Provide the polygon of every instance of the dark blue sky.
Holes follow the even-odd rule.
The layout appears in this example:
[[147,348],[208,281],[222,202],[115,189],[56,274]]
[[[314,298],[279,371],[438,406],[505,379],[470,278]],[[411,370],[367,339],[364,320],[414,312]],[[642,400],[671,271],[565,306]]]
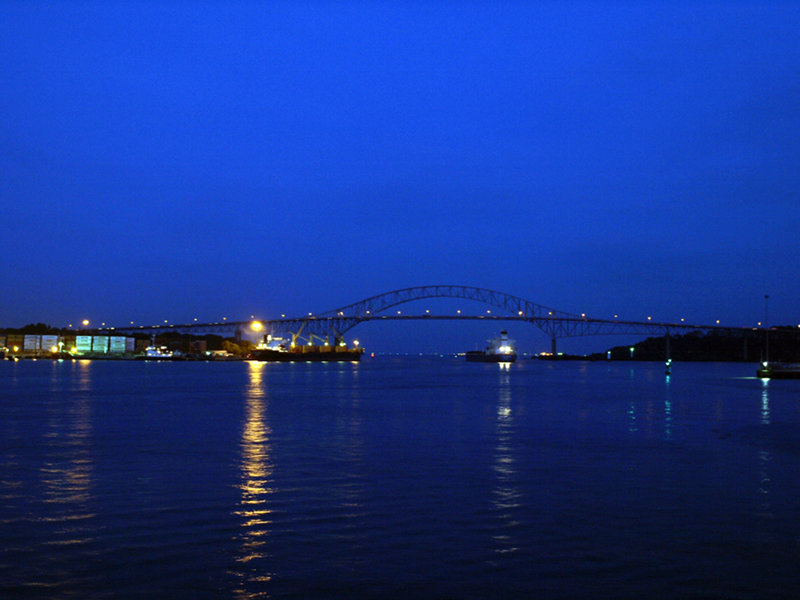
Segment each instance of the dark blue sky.
[[[86,317],[113,324],[249,318],[318,312],[397,288],[443,282],[494,288],[570,312],[606,317],[754,324],[763,318],[765,293],[769,293],[771,322],[800,324],[800,7],[799,3],[667,2],[349,2],[291,3],[183,2],[0,2],[0,192],[3,239],[1,327],[41,321],[64,326]],[[378,328],[357,332],[378,347]]]

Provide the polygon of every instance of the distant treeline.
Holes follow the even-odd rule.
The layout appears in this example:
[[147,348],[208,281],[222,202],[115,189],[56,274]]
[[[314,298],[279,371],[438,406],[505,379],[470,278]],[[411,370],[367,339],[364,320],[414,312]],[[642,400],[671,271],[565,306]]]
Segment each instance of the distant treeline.
[[[766,353],[766,341],[764,332],[759,330],[745,335],[729,335],[714,331],[707,333],[696,331],[681,335],[671,335],[669,339],[669,354],[674,361],[732,361],[753,362],[764,360]],[[769,361],[800,362],[800,329],[787,326],[772,328],[769,332]],[[633,360],[650,361],[665,360],[667,341],[666,336],[648,338],[633,345]],[[631,360],[630,346],[618,346],[610,349],[612,360]],[[607,357],[597,353],[589,358],[602,359]]]

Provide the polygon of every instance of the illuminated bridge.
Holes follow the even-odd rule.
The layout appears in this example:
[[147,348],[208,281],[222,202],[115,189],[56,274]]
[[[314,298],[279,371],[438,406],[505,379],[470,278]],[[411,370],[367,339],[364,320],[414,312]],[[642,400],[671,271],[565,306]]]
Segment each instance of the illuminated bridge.
[[[550,338],[554,355],[557,339],[577,336],[630,334],[639,335],[665,335],[692,330],[706,332],[716,331],[729,335],[752,335],[753,327],[734,327],[646,321],[634,321],[590,318],[584,314],[574,314],[541,305],[517,296],[483,288],[453,285],[434,285],[400,289],[370,297],[348,305],[325,312],[296,317],[258,321],[226,321],[222,322],[104,328],[115,332],[157,334],[169,331],[199,335],[211,333],[219,335],[251,335],[255,326],[266,336],[290,338],[294,344],[298,339],[326,343],[341,343],[347,331],[364,322],[388,320],[490,320],[527,322],[538,328]],[[472,301],[491,308],[479,313],[468,314],[459,310],[445,314],[436,314],[427,309],[424,313],[407,314],[396,308],[404,304],[432,298],[452,298]]]

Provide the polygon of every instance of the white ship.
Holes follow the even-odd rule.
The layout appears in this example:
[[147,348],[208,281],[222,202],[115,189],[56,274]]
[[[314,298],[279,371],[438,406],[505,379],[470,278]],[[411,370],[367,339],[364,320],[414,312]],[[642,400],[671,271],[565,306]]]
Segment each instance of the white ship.
[[498,337],[488,340],[489,344],[484,351],[470,351],[465,354],[466,361],[477,362],[514,362],[517,356],[515,346],[515,342],[508,337],[508,332],[503,330]]

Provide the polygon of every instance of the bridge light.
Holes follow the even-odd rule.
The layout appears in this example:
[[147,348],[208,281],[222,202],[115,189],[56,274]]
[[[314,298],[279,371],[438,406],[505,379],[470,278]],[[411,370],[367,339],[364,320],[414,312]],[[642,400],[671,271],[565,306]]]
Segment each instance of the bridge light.
[[401,313],[400,309],[399,311],[398,309],[397,314],[400,315]]
[[257,332],[262,330],[263,329],[263,325],[261,322],[257,321],[253,321],[251,324],[251,328],[252,330]]
[[[430,313],[430,309],[426,309],[426,314],[429,314]],[[800,327],[800,325],[797,326]]]
[[487,312],[486,310],[487,314],[491,314],[491,310],[487,310]]
[[552,311],[549,311],[548,314],[550,316],[552,316],[553,312],[552,314]]
[[285,318],[285,314],[281,314],[281,317],[284,318]]
[[582,318],[586,318],[586,314],[584,313],[582,313],[581,316]]
[[[168,323],[168,320],[164,320],[164,323]],[[104,323],[103,324],[104,326]]]
[[680,318],[681,322],[685,322],[685,318],[681,318],[681,320]]
[[720,324],[720,320],[716,320],[716,324]]
[[619,318],[619,316],[620,315],[616,314],[615,313],[614,318]]
[[85,328],[86,327],[90,324],[90,321],[87,319],[83,319],[82,324]]
[[648,316],[647,319],[649,321],[653,318],[650,316]]
[[518,315],[521,316],[523,315],[523,311],[519,310],[521,311],[518,311]]
[[457,314],[461,314],[461,310],[459,310],[461,309],[457,310]]
[[359,342],[358,340],[354,340],[353,344],[355,345],[353,346],[357,348],[359,346]]

